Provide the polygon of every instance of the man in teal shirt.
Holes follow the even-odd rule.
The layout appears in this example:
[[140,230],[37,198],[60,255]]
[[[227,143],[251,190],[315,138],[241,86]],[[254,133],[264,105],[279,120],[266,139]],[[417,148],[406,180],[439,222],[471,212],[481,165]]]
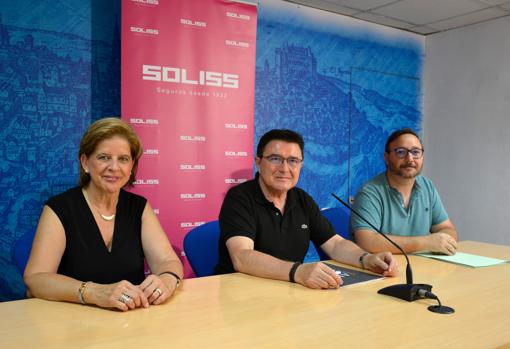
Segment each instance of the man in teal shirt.
[[[384,158],[387,170],[365,183],[355,198],[354,207],[360,214],[376,227],[388,235],[408,253],[420,251],[430,251],[450,255],[455,254],[457,247],[457,233],[445,210],[438,193],[432,182],[420,174],[423,166],[423,146],[417,134],[412,129],[402,129],[391,134],[386,143]],[[351,214],[351,228],[357,244],[364,249],[371,252],[388,251],[395,253],[400,253],[397,249],[360,218],[356,214]]]

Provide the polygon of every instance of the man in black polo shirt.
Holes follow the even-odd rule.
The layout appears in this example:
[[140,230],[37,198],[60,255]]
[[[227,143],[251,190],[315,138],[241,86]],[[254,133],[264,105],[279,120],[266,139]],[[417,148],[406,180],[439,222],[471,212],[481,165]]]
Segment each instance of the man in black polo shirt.
[[261,277],[296,282],[311,288],[338,288],[342,283],[341,278],[330,268],[321,262],[302,264],[311,240],[332,258],[340,262],[362,267],[387,276],[395,276],[398,272],[397,264],[390,252],[371,254],[364,251],[352,242],[337,235],[328,220],[323,216],[314,200],[305,192],[296,186],[303,160],[304,150],[304,141],[300,134],[290,130],[271,130],[262,136],[257,147],[256,163],[258,170],[255,179],[241,184],[229,190],[223,203],[219,217],[221,232],[219,245],[220,259],[216,269],[217,273],[241,272]]

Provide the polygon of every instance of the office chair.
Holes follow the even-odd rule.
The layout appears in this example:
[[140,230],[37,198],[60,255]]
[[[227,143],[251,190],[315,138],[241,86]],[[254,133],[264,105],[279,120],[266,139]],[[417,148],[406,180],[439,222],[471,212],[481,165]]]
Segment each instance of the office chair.
[[29,258],[33,240],[35,235],[35,230],[31,230],[31,231],[24,233],[15,243],[12,250],[12,258],[16,265],[21,275],[23,276],[24,271]]
[[[350,233],[350,215],[348,211],[342,207],[333,207],[331,208],[326,208],[322,209],[321,213],[328,219],[333,226],[337,234],[341,236],[346,239],[352,240],[352,237]],[[318,246],[314,246],[321,260],[330,259],[330,257]]]
[[219,221],[214,221],[208,222],[189,231],[185,237],[183,243],[184,250],[187,258],[196,276],[199,277],[214,275],[214,269],[217,264],[219,259],[218,244],[220,234]]

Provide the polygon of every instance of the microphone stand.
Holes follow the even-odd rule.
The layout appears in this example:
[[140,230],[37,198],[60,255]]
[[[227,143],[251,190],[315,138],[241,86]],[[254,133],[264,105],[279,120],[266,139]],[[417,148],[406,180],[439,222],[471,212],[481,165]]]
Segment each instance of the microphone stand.
[[[365,222],[373,229],[381,235],[399,250],[404,256],[406,260],[406,283],[393,285],[380,289],[377,293],[398,298],[410,302],[420,299],[435,297],[431,291],[433,286],[426,284],[413,284],[413,278],[412,271],[408,256],[404,250],[396,243],[378,229],[352,207],[333,193],[332,196]],[[447,313],[453,313],[455,310],[449,307],[440,305],[440,306],[429,307],[429,310],[434,312],[446,314]]]

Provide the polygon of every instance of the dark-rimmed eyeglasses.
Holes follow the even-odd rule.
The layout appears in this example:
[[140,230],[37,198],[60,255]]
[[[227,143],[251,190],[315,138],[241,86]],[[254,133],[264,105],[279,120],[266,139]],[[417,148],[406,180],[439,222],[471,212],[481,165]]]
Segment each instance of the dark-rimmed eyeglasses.
[[280,166],[286,161],[289,167],[292,168],[296,168],[300,166],[303,161],[302,159],[295,157],[291,157],[285,158],[281,156],[277,155],[270,155],[268,156],[263,156],[263,158],[267,160],[270,164],[277,166]]
[[402,147],[397,147],[399,148],[395,148],[392,150],[399,159],[403,159],[407,157],[409,153],[410,153],[413,159],[419,159],[423,157],[424,149],[418,148],[413,148],[409,149]]

